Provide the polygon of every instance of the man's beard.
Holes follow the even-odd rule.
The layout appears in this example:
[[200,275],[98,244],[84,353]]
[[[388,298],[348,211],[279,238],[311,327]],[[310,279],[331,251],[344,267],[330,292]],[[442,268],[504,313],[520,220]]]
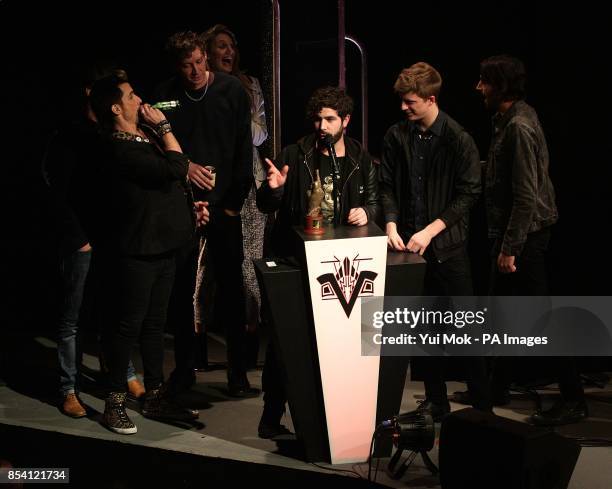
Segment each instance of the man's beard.
[[344,128],[342,128],[335,134],[330,134],[322,133],[318,131],[317,134],[320,141],[323,142],[327,136],[331,136],[332,138],[332,144],[334,144],[339,141],[342,137],[343,136]]

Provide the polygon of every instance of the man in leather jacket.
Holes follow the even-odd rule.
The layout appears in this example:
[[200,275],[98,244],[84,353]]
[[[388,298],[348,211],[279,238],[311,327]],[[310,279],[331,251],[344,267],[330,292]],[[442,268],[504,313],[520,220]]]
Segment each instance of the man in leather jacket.
[[[311,188],[318,169],[325,190],[327,202],[331,198],[333,173],[332,161],[323,139],[327,136],[332,138],[340,169],[341,185],[340,219],[343,224],[364,225],[378,217],[379,211],[376,170],[371,156],[357,141],[343,134],[349,123],[353,107],[352,99],[340,88],[326,87],[315,91],[308,102],[307,117],[313,122],[314,132],[283,149],[277,160],[277,166],[268,159],[268,179],[257,192],[258,206],[265,212],[279,211],[272,235],[273,254],[284,256],[294,254],[288,243],[292,243],[292,226],[303,224],[308,208],[307,190]],[[333,220],[333,213],[327,213],[324,206],[323,215],[329,223]]]
[[[488,232],[491,243],[492,264],[490,282],[491,295],[548,296],[549,292],[546,263],[552,226],[558,219],[554,188],[549,175],[549,155],[544,132],[535,110],[525,102],[526,70],[521,60],[505,55],[489,57],[480,63],[480,80],[475,88],[483,94],[485,106],[496,113],[493,117],[493,134],[487,159],[485,183],[485,198]],[[579,421],[589,416],[583,388],[572,357],[553,359],[558,376],[561,398],[551,409],[532,415],[532,422],[541,425],[561,425]],[[504,356],[496,362],[493,374],[493,397],[509,399],[508,388],[511,382],[511,373],[515,370],[513,359]]]
[[[470,264],[466,249],[469,213],[481,191],[479,154],[473,139],[459,124],[438,108],[438,97],[442,81],[440,74],[430,64],[419,62],[400,72],[394,87],[399,96],[406,119],[392,126],[385,135],[380,173],[380,190],[389,248],[399,252],[420,253],[427,261],[424,289],[425,296],[468,296],[473,294]],[[426,400],[421,405],[421,409],[429,410],[437,422],[450,411],[443,374],[444,362],[442,358],[426,357],[421,360],[424,367]],[[474,407],[491,410],[484,358],[466,359],[468,387]]]
[[[345,136],[344,132],[349,123],[353,107],[352,99],[341,89],[336,87],[326,87],[315,90],[307,105],[307,118],[313,122],[314,132],[282,150],[276,164],[266,158],[268,168],[267,179],[257,192],[257,204],[263,212],[278,212],[272,235],[273,254],[277,256],[289,256],[295,253],[292,225],[303,225],[308,209],[308,199],[307,190],[311,189],[318,170],[326,194],[325,199],[329,204],[333,182],[333,163],[327,147],[323,142],[326,137],[334,147],[340,171],[340,204],[339,215],[342,224],[361,226],[376,220],[379,212],[377,175],[372,158],[356,140]],[[279,367],[273,349],[269,344],[263,374],[264,410],[259,426],[259,437],[270,438],[287,431],[280,423],[286,399]],[[324,219],[330,223],[333,219],[333,199],[331,207],[322,205]]]

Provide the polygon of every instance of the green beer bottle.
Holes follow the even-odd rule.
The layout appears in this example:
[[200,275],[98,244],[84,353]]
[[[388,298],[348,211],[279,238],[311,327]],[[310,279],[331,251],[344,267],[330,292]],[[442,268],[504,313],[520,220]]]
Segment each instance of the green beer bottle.
[[152,105],[152,107],[163,111],[169,111],[174,110],[179,107],[180,107],[180,103],[179,100],[172,100],[168,101],[161,101],[156,103]]

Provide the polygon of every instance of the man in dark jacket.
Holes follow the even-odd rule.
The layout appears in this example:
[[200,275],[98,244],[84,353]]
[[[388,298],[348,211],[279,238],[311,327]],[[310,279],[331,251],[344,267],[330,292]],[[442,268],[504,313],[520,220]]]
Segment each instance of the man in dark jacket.
[[[380,173],[380,189],[389,248],[398,251],[420,253],[427,261],[424,289],[424,296],[464,296],[473,294],[470,264],[466,249],[469,212],[479,195],[481,182],[478,150],[472,138],[459,124],[438,108],[437,100],[442,81],[440,74],[427,63],[419,62],[400,72],[394,87],[399,96],[406,119],[392,126],[385,135]],[[439,420],[450,411],[443,374],[443,360],[436,358],[424,358],[426,400],[420,408],[431,410],[434,419]],[[475,407],[487,410],[491,409],[488,392],[484,359],[467,360],[468,386]]]
[[307,118],[313,122],[314,133],[306,136],[283,150],[277,159],[278,167],[268,160],[268,177],[258,192],[258,206],[265,212],[279,211],[273,231],[272,242],[274,254],[281,256],[293,255],[292,225],[303,225],[308,208],[308,192],[316,178],[316,172],[319,172],[325,194],[321,207],[326,222],[333,222],[333,194],[334,178],[333,163],[324,139],[333,142],[340,172],[340,205],[339,214],[341,223],[360,226],[375,221],[379,213],[376,169],[371,156],[357,141],[343,134],[349,123],[353,107],[352,99],[341,89],[336,87],[325,87],[315,91],[309,100],[307,107]]
[[[334,146],[340,173],[340,196],[339,215],[342,224],[361,226],[376,220],[379,212],[377,175],[372,158],[357,141],[345,136],[344,132],[349,123],[353,107],[352,99],[341,89],[336,87],[326,87],[315,90],[307,105],[307,118],[313,122],[314,133],[285,148],[277,159],[277,166],[267,158],[268,170],[267,179],[257,192],[257,204],[265,213],[279,210],[272,234],[272,246],[275,256],[289,256],[295,253],[292,225],[303,225],[308,209],[308,191],[312,186],[318,172],[323,183],[325,196],[321,206],[324,219],[328,222],[333,221],[333,195],[334,175],[332,159],[325,141]],[[258,433],[261,438],[271,438],[287,431],[280,423],[284,410],[286,397],[279,365],[271,342],[268,347],[262,380],[264,393],[264,410],[259,424]]]
[[[552,226],[558,218],[554,189],[549,174],[549,155],[544,132],[534,109],[525,102],[526,71],[523,63],[515,58],[503,55],[488,58],[481,62],[480,79],[476,88],[482,93],[486,107],[495,112],[493,119],[493,136],[489,150],[486,169],[485,198],[489,238],[492,243],[491,293],[495,295],[544,296],[549,294],[546,260]],[[556,359],[562,399],[547,411],[536,413],[532,418],[534,423],[542,425],[559,425],[578,421],[588,416],[582,385],[572,358]],[[493,388],[496,396],[508,396],[512,367],[503,358],[496,366],[493,378]]]
[[[96,218],[92,215],[91,200],[92,171],[100,165],[100,141],[98,124],[89,102],[89,92],[94,81],[110,74],[112,70],[104,65],[93,64],[84,70],[82,83],[79,89],[80,112],[74,121],[54,132],[48,143],[42,163],[43,175],[51,190],[53,213],[59,240],[58,247],[62,287],[57,336],[57,348],[62,400],[61,409],[64,414],[75,418],[84,417],[87,413],[78,396],[79,352],[77,337],[81,335],[79,328],[81,306],[85,295],[86,283],[91,281],[92,248],[88,234],[92,231],[92,222]],[[133,365],[130,359],[127,374],[128,391],[137,398],[145,392],[137,376]]]
[[[187,185],[188,161],[162,112],[146,104],[136,95],[125,77],[115,74],[97,81],[92,88],[91,97],[92,108],[103,129],[109,132],[106,157],[101,169],[101,177],[106,189],[104,222],[100,223],[103,233],[99,233],[99,241],[94,244],[101,259],[107,318],[104,326],[109,329],[107,345],[110,374],[110,388],[105,404],[103,422],[110,430],[122,434],[133,434],[138,430],[125,411],[125,374],[133,346],[139,341],[143,360],[146,391],[142,412],[146,417],[168,419],[193,419],[198,414],[177,406],[167,397],[163,383],[163,335],[169,298],[174,279],[176,251],[193,237],[195,226],[195,217],[190,189]],[[140,119],[153,128],[139,124]]]

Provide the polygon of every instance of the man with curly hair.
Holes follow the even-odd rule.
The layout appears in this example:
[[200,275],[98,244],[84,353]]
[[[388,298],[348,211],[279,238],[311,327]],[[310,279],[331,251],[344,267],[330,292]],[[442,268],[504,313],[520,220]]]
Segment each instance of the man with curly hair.
[[[332,186],[336,184],[334,179],[333,163],[325,140],[329,141],[334,147],[340,172],[340,194],[339,211],[340,223],[345,225],[362,226],[375,221],[379,213],[377,176],[372,157],[358,142],[344,134],[351,117],[353,102],[343,89],[336,87],[327,87],[316,90],[308,101],[306,115],[313,124],[313,132],[283,150],[275,163],[267,159],[268,170],[267,179],[259,189],[257,195],[258,206],[265,212],[278,212],[272,235],[272,246],[275,256],[289,256],[295,254],[293,226],[303,224],[308,208],[308,197],[307,190],[311,188],[318,172],[328,194],[333,194]],[[285,407],[286,395],[279,365],[272,343],[268,347],[263,373],[264,407],[258,430],[260,438],[272,438],[288,431],[280,423]],[[331,206],[321,205],[325,219],[330,222],[334,219],[333,200]],[[327,195],[324,200],[329,201],[331,197]]]

